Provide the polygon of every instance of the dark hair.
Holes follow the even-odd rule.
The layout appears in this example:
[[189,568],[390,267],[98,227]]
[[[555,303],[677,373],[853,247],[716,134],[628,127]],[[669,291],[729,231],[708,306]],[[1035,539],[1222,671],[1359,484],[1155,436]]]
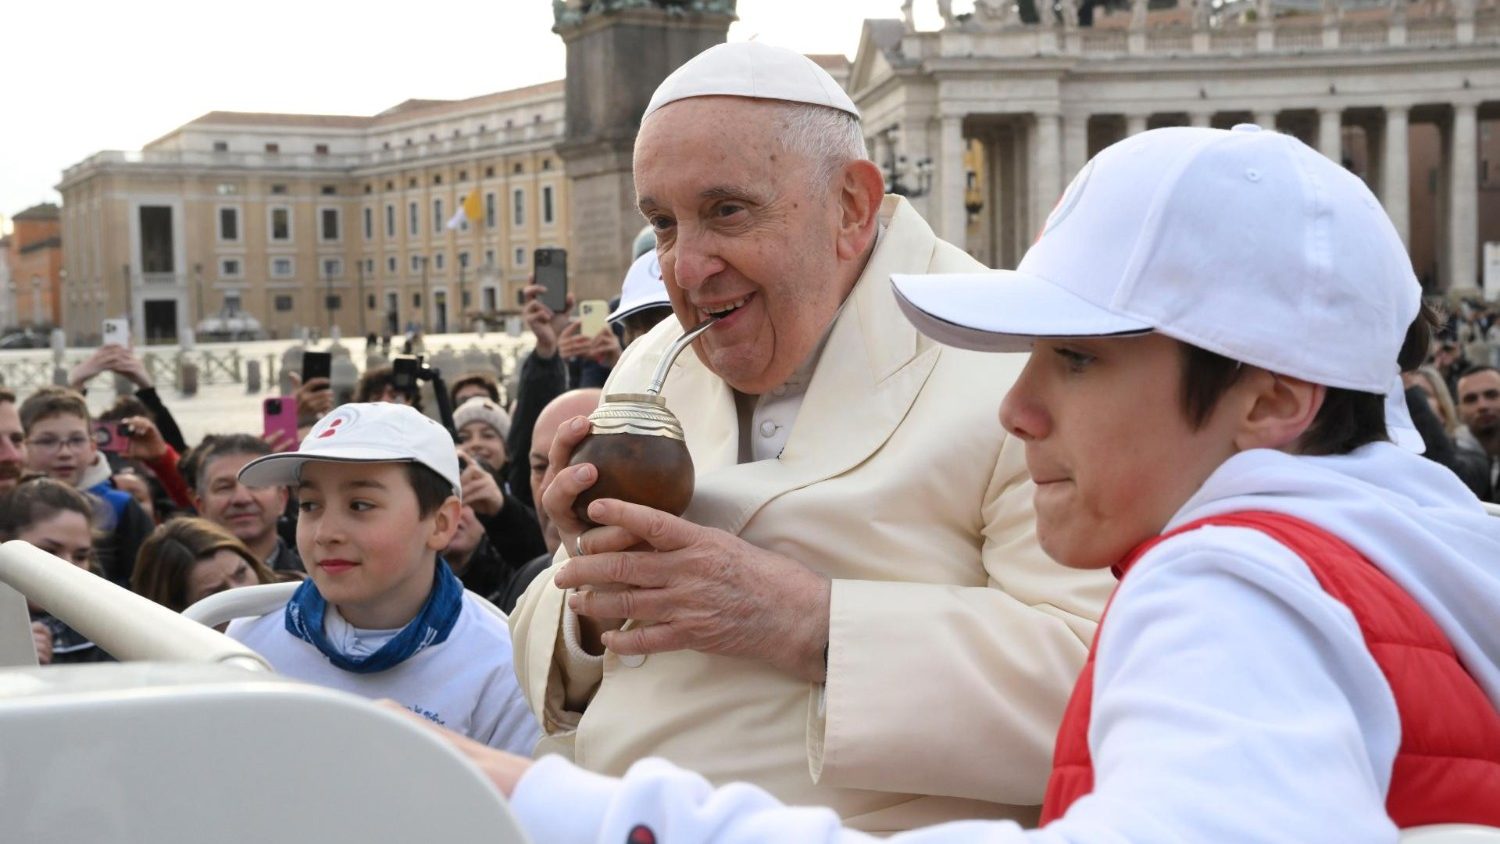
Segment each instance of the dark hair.
[[1477,364],[1469,367],[1459,374],[1457,380],[1461,380],[1470,376],[1486,372],[1493,372],[1500,373],[1500,368],[1485,364]]
[[35,422],[56,416],[67,415],[79,417],[87,424],[91,422],[92,418],[83,396],[70,389],[54,386],[48,386],[38,389],[21,404],[19,409],[23,430],[29,432]]
[[664,319],[672,315],[673,311],[671,306],[665,304],[644,309],[625,316],[620,321],[624,330],[638,336],[649,331]]
[[110,408],[99,414],[98,419],[102,421],[119,421],[129,417],[142,416],[155,421],[155,417],[147,406],[139,399],[132,395],[119,396]]
[[188,488],[192,490],[197,490],[197,477],[200,466],[205,456],[211,451],[214,444],[222,435],[208,434],[196,445],[188,449],[186,453],[181,456],[177,467],[178,473]]
[[83,516],[92,525],[95,520],[96,510],[89,498],[71,486],[45,476],[37,476],[24,480],[0,499],[0,540],[8,541],[14,539],[24,530],[61,512],[75,512]]
[[213,435],[207,438],[196,448],[191,451],[192,463],[190,474],[182,472],[179,462],[179,472],[191,489],[197,489],[200,476],[212,461],[217,457],[231,455],[250,455],[258,457],[272,453],[270,445],[262,439],[250,434],[241,434]]
[[207,519],[196,517],[178,517],[158,526],[140,545],[130,583],[132,591],[178,613],[188,607],[187,590],[190,573],[196,564],[224,550],[231,551],[243,559],[254,573],[259,584],[275,583],[278,579],[243,543],[226,529]]
[[0,388],[0,404],[9,403],[13,404],[17,403],[17,398],[14,392],[8,389]]
[[454,399],[455,405],[457,401],[456,396],[462,388],[470,386],[479,386],[493,402],[500,404],[500,395],[497,381],[492,374],[485,372],[471,372],[460,375],[451,385],[450,394]]
[[[357,383],[353,400],[360,403],[378,401],[388,385],[394,388],[394,370],[392,366],[387,365],[367,369],[362,375]],[[421,391],[415,388],[405,390],[397,389],[397,391],[406,395],[414,408],[421,410]]]
[[424,519],[431,515],[450,497],[455,495],[452,485],[437,472],[420,463],[412,462],[406,464],[408,479],[416,496],[419,510],[419,517]]
[[[1311,424],[1296,443],[1298,453],[1308,455],[1328,455],[1345,454],[1372,442],[1390,440],[1385,423],[1384,396],[1377,394],[1328,386],[1322,405]],[[1182,405],[1189,422],[1196,429],[1204,425],[1220,398],[1238,379],[1243,369],[1238,361],[1185,343],[1179,343],[1182,363]],[[1396,361],[1402,371],[1417,369],[1425,359],[1437,318],[1431,307],[1423,303],[1416,318],[1409,327]]]

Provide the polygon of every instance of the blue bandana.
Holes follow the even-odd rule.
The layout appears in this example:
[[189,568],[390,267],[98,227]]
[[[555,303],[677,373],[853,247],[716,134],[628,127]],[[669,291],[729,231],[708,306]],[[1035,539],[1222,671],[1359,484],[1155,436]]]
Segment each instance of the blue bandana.
[[304,581],[286,605],[284,615],[286,631],[315,646],[334,665],[343,670],[360,674],[380,672],[396,666],[426,648],[444,642],[455,625],[462,607],[463,585],[440,557],[436,562],[433,587],[419,614],[393,638],[374,653],[366,657],[350,657],[337,650],[326,638],[323,625],[327,604],[310,577]]

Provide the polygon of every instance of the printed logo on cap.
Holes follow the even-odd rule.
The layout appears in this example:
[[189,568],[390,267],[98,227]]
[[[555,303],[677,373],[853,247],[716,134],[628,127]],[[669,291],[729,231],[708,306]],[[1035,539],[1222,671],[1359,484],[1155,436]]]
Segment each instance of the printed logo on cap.
[[357,410],[347,405],[336,410],[323,420],[325,426],[324,430],[317,434],[318,439],[330,438],[339,433],[340,428],[346,425],[352,425],[357,419],[359,415]]
[[1054,229],[1064,221],[1078,205],[1093,169],[1094,161],[1090,160],[1067,187],[1036,237],[1038,241],[1048,232]]

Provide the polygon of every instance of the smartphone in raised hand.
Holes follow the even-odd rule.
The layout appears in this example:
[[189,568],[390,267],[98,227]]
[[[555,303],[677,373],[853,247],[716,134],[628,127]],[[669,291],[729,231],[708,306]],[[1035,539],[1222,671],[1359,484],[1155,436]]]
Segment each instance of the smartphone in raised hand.
[[304,384],[315,378],[331,378],[331,353],[325,352],[304,351],[302,357],[302,378]]
[[607,327],[608,301],[600,299],[591,299],[579,303],[580,335],[586,337],[596,337]]
[[117,345],[128,348],[130,344],[130,328],[128,319],[119,318],[103,319],[101,335],[101,345]]
[[266,397],[263,401],[263,426],[265,438],[269,440],[276,434],[282,434],[282,450],[296,450],[299,444],[298,431],[298,408],[296,396]]
[[539,296],[539,300],[555,313],[563,313],[567,308],[567,253],[565,249],[557,248],[540,248],[534,251],[534,283],[547,289]]

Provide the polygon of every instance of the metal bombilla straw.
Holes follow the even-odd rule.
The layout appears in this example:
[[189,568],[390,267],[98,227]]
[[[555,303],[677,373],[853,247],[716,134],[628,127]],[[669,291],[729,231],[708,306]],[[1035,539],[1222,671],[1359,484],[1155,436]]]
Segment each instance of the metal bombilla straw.
[[660,360],[649,385],[646,390],[647,395],[658,396],[663,388],[665,380],[671,367],[680,353],[700,335],[718,321],[718,317],[711,317],[684,333],[667,351]]

